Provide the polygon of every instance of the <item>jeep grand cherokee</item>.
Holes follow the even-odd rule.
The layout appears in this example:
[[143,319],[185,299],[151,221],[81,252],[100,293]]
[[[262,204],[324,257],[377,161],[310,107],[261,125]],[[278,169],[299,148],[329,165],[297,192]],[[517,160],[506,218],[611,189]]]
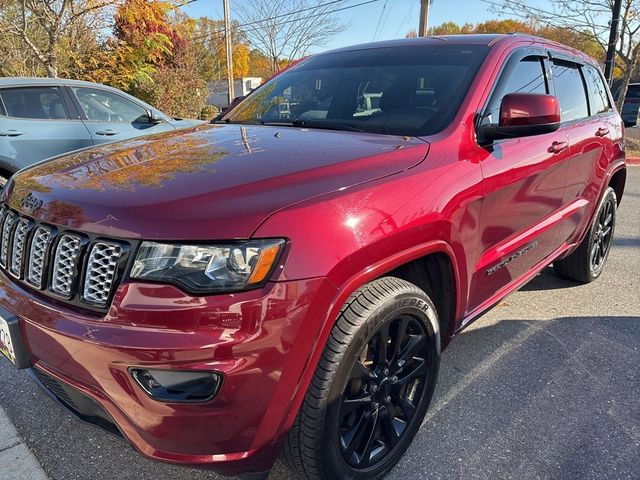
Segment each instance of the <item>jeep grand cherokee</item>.
[[148,458],[209,468],[227,474],[268,472],[280,450],[297,473],[308,479],[381,478],[393,468],[420,427],[434,391],[441,349],[473,320],[551,263],[560,276],[585,283],[600,276],[611,247],[616,211],[625,183],[623,126],[596,62],[581,53],[537,37],[481,35],[400,40],[347,48],[307,58],[261,86],[215,124],[98,147],[42,163],[17,174],[2,195],[0,262],[0,346],[18,368],[29,368],[40,385],[76,415],[122,436]]

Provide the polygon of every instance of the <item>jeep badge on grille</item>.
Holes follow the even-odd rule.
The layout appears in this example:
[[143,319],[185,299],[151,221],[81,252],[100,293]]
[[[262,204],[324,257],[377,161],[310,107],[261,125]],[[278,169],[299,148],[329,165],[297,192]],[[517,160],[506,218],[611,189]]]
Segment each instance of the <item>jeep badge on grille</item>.
[[34,212],[40,209],[43,205],[43,200],[36,198],[31,192],[22,198],[20,203],[24,210]]

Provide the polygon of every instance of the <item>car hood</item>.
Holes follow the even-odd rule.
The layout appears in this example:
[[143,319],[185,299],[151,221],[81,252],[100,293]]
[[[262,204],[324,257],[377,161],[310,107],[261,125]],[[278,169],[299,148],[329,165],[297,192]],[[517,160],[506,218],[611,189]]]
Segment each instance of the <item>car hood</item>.
[[200,240],[247,238],[268,216],[281,209],[312,198],[396,173],[416,165],[425,158],[430,144],[415,138],[284,127],[228,125],[207,125],[196,128],[135,139],[81,151],[38,164],[15,175],[3,195],[11,207],[41,221],[102,235],[130,238]]

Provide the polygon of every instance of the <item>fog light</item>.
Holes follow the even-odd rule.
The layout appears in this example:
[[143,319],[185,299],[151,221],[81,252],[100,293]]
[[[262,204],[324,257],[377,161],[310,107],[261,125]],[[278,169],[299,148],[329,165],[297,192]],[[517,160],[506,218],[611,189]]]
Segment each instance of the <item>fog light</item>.
[[205,402],[213,399],[218,392],[223,378],[219,373],[209,372],[178,371],[143,369],[139,368],[131,368],[130,373],[143,390],[152,397],[157,400],[165,402]]

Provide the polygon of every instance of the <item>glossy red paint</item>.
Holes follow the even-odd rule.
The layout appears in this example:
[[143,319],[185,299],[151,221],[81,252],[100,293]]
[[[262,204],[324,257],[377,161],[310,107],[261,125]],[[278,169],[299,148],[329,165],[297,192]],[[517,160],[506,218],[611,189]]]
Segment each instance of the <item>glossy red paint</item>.
[[561,119],[559,105],[556,97],[551,95],[530,93],[513,93],[507,95],[503,98],[500,110],[500,116],[499,125],[504,127],[542,125],[560,123]]
[[[486,102],[506,60],[516,49],[538,47],[573,55],[593,65],[585,55],[531,36],[450,36],[446,41],[492,45],[454,120],[446,129],[430,137],[414,138],[261,126],[214,126],[134,140],[77,153],[28,170],[16,176],[2,197],[12,207],[21,212],[20,198],[31,191],[45,202],[35,217],[43,221],[96,234],[135,239],[208,241],[256,237],[287,239],[287,253],[268,284],[261,289],[225,295],[192,296],[172,286],[125,281],[119,287],[107,315],[78,310],[24,287],[0,272],[0,305],[19,315],[25,344],[35,365],[92,397],[109,412],[127,439],[145,456],[176,463],[192,464],[229,474],[269,469],[277,453],[279,442],[293,423],[333,323],[347,297],[357,288],[409,261],[437,253],[449,258],[455,289],[455,310],[445,343],[473,319],[560,256],[569,253],[584,236],[598,200],[614,174],[624,168],[623,126],[616,110],[563,126],[555,132],[496,141],[489,147],[476,142],[475,118]],[[150,399],[132,380],[126,369],[132,366],[222,372],[225,380],[218,396],[208,404],[165,404]],[[558,108],[552,97],[525,101],[520,94],[510,106],[552,119]],[[440,42],[429,38],[384,43],[401,46],[406,42]],[[520,256],[489,274],[493,268],[516,253]]]

